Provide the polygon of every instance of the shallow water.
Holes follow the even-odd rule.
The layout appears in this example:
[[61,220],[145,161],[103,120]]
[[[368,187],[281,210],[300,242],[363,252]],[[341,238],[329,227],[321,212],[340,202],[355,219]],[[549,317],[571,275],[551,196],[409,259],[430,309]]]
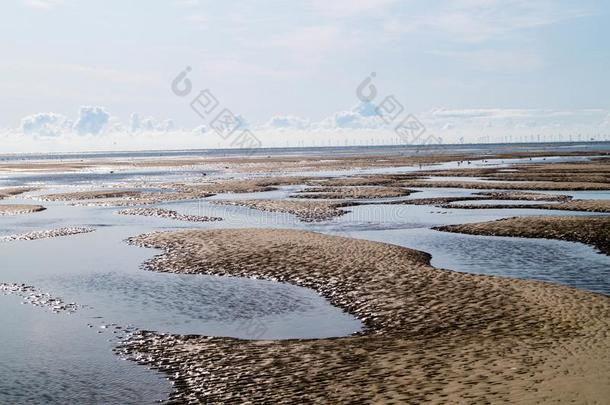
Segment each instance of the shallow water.
[[453,206],[470,205],[535,205],[548,204],[553,202],[545,201],[521,200],[469,200],[467,201],[454,201],[449,204]]
[[168,168],[163,170],[155,169],[121,170],[104,170],[69,172],[50,172],[19,174],[8,174],[0,175],[0,187],[25,186],[32,186],[43,185],[47,186],[68,184],[72,185],[111,184],[118,184],[126,182],[149,181],[184,181],[185,179],[194,180],[203,178],[203,173],[210,176],[218,172],[211,170],[202,170],[201,168],[185,169]]
[[17,296],[0,297],[1,313],[0,344],[0,404],[52,404],[127,403],[136,404],[151,403],[164,399],[171,388],[170,384],[162,375],[111,354],[114,343],[109,341],[109,332],[98,333],[102,329],[85,327],[86,322],[97,321],[84,314],[53,314],[28,305],[22,305]]
[[[110,326],[114,324],[171,333],[197,334],[258,339],[311,338],[347,335],[362,328],[360,322],[331,305],[312,290],[270,281],[197,275],[182,275],[147,272],[139,267],[159,251],[126,245],[125,238],[150,231],[195,228],[209,229],[255,227],[303,229],[391,243],[431,252],[433,265],[460,271],[542,280],[610,294],[610,259],[583,244],[547,240],[485,237],[444,233],[430,230],[432,226],[487,221],[517,215],[594,215],[586,213],[528,209],[444,209],[431,206],[407,205],[377,205],[381,201],[396,201],[418,198],[469,196],[482,190],[442,188],[424,189],[405,197],[368,201],[373,204],[348,207],[345,215],[320,223],[302,223],[294,215],[259,211],[243,207],[213,205],[206,201],[216,199],[285,198],[304,186],[286,186],[270,192],[239,194],[222,194],[208,199],[167,203],[157,205],[186,214],[224,217],[223,222],[191,223],[161,218],[117,215],[119,208],[66,206],[64,202],[43,202],[46,211],[28,215],[0,217],[0,236],[70,226],[94,227],[93,233],[44,240],[0,243],[0,282],[28,283],[71,302],[87,306],[72,314],[53,314],[46,310],[25,305],[15,296],[0,296],[0,342],[0,403],[149,403],[164,398],[170,387],[160,374],[119,358],[111,352],[124,331]],[[67,187],[152,180],[166,181],[201,175],[199,168],[185,171],[165,170],[112,173],[13,175],[0,178],[0,185],[46,183],[59,190]],[[363,171],[318,172],[314,175],[403,172],[421,169],[411,168],[376,168]],[[528,159],[472,161],[471,167],[504,166],[514,162],[532,162]],[[548,192],[571,195],[577,198],[610,198],[609,192]],[[3,200],[7,203],[35,203],[25,197]],[[455,161],[433,166],[438,169],[459,167]],[[572,161],[580,158],[556,158],[557,161]]]
[[436,267],[471,273],[484,274],[526,279],[531,279],[562,284],[610,295],[610,257],[599,253],[593,248],[584,244],[555,240],[481,236],[456,234],[426,229],[402,229],[381,231],[360,231],[350,232],[352,237],[389,243],[425,251],[432,255],[431,264]]
[[[70,302],[88,306],[72,314],[51,314],[43,309],[20,305],[16,296],[0,296],[0,323],[7,325],[18,324],[13,334],[9,328],[3,328],[0,356],[0,403],[91,403],[150,403],[162,398],[169,388],[166,383],[159,384],[160,376],[130,362],[123,362],[110,351],[118,339],[113,328],[100,329],[104,325],[114,324],[171,333],[214,335],[254,339],[311,338],[348,335],[361,329],[361,322],[334,307],[312,290],[270,281],[198,275],[181,275],[147,272],[138,267],[159,251],[127,245],[123,240],[127,237],[158,229],[219,227],[218,223],[188,223],[159,218],[117,215],[117,208],[95,207],[67,207],[60,203],[49,203],[47,210],[37,214],[3,218],[1,234],[68,226],[94,226],[94,233],[40,240],[0,243],[1,282],[27,283]],[[36,332],[45,341],[28,352],[31,341],[21,335]],[[16,304],[19,312],[12,311]]]

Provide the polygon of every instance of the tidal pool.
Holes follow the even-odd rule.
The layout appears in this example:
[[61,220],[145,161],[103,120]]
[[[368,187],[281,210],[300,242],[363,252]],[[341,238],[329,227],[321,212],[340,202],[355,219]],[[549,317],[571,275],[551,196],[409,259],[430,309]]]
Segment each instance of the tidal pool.
[[[192,215],[221,216],[225,221],[205,223],[190,223],[161,218],[117,215],[119,208],[67,206],[64,202],[43,202],[48,210],[37,213],[0,218],[0,236],[70,226],[96,228],[93,233],[49,239],[0,243],[0,282],[30,284],[65,300],[86,306],[73,313],[55,313],[23,304],[18,296],[0,296],[0,342],[0,403],[152,403],[165,397],[171,388],[162,375],[119,358],[111,351],[129,328],[149,329],[164,333],[200,334],[255,339],[316,338],[349,335],[363,327],[358,320],[334,307],[312,290],[270,281],[200,275],[181,275],[143,271],[140,265],[161,251],[131,246],[123,241],[128,237],[156,230],[238,228],[242,227],[295,228],[391,243],[432,253],[433,266],[459,271],[549,281],[610,295],[610,258],[583,244],[548,240],[487,237],[453,234],[429,230],[433,226],[486,221],[518,215],[593,215],[587,213],[526,209],[449,209],[416,205],[378,205],[379,200],[369,200],[371,204],[345,208],[345,215],[320,223],[303,223],[291,214],[264,212],[243,207],[214,205],[207,201],[215,199],[284,198],[304,186],[286,186],[270,192],[241,194],[222,194],[208,199],[165,203],[156,206]],[[96,185],[111,182],[136,182],[143,179],[164,181],[202,175],[199,169],[180,171],[130,171],[122,173],[67,173],[5,176],[0,181],[0,185],[51,184],[58,188],[71,184]],[[482,190],[437,188],[419,190],[409,196],[381,201],[436,197],[469,196]],[[545,161],[541,159],[473,160],[471,167],[506,166],[510,163]],[[548,192],[571,195],[577,198],[610,198],[608,192]],[[360,173],[396,173],[420,170],[411,168],[374,168]],[[4,203],[36,203],[26,197],[3,199]],[[422,168],[457,168],[456,161]],[[318,172],[314,175],[356,174],[352,171]],[[570,158],[546,158],[558,161],[578,161]]]

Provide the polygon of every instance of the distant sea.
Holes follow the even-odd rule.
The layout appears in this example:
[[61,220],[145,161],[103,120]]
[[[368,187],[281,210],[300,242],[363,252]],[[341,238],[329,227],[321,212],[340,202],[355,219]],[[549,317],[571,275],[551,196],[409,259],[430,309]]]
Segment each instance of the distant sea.
[[604,141],[602,142],[531,143],[465,144],[431,145],[391,145],[369,146],[319,147],[259,148],[250,150],[236,149],[211,149],[171,150],[108,152],[43,153],[0,154],[0,161],[31,160],[63,160],[97,158],[140,158],[163,157],[236,157],[245,155],[262,157],[284,155],[304,156],[313,155],[338,156],[388,154],[419,155],[462,153],[475,153],[479,154],[518,151],[547,151],[580,152],[597,151],[610,152],[610,142]]

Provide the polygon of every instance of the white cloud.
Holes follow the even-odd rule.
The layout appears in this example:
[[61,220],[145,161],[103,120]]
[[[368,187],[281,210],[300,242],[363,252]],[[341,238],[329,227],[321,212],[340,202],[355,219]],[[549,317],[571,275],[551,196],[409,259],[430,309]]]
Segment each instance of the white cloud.
[[361,102],[360,104],[356,106],[353,110],[364,117],[374,117],[379,115],[377,111],[377,109],[376,105],[370,102]]
[[21,129],[24,134],[38,136],[57,136],[71,127],[72,125],[71,121],[66,117],[62,115],[53,113],[39,113],[22,118]]
[[192,130],[193,133],[200,134],[204,134],[208,132],[209,131],[209,127],[207,125],[203,124],[196,127]]
[[157,122],[154,117],[149,117],[141,119],[138,113],[132,113],[130,117],[128,128],[130,133],[149,132],[169,132],[173,131],[177,128],[173,119],[166,119],[160,122]]
[[163,132],[169,132],[175,130],[175,124],[173,120],[171,119],[167,119],[163,121],[157,126],[157,130]]
[[382,129],[385,125],[380,116],[365,116],[356,111],[340,111],[323,120],[319,125],[321,128],[334,129]]
[[[137,112],[131,115],[128,124],[124,125],[116,117],[112,117],[101,107],[82,107],[76,125],[63,115],[51,113],[34,114],[23,118],[20,130],[0,130],[0,143],[6,151],[58,151],[211,148],[231,147],[230,142],[220,137],[205,125],[191,129],[178,129],[171,118],[159,122],[152,117],[141,119]],[[481,136],[500,141],[508,139],[534,139],[536,135],[548,136],[562,134],[564,139],[575,134],[581,134],[593,137],[610,128],[610,111],[599,109],[563,110],[553,109],[440,109],[415,114],[424,125],[429,136],[442,134],[445,141],[451,143],[463,139],[467,142],[477,141]],[[358,104],[351,110],[339,111],[318,122],[291,115],[273,117],[262,126],[250,125],[243,119],[242,128],[249,127],[265,146],[301,146],[360,145],[376,143],[401,143],[401,138],[376,113],[374,104]]]
[[267,128],[278,129],[297,129],[302,130],[310,128],[311,124],[310,120],[295,116],[289,115],[284,116],[274,116],[263,126]]
[[130,133],[131,132],[137,132],[142,129],[141,128],[141,121],[138,113],[132,113],[130,117],[129,126]]
[[312,122],[308,119],[292,115],[278,116],[274,116],[268,121],[258,128],[262,130],[293,130],[306,131],[310,130],[314,131],[325,130],[371,130],[384,128],[386,125],[376,111],[376,106],[369,102],[367,103],[360,103],[350,110],[338,111],[318,122]]
[[84,106],[80,108],[78,120],[74,123],[74,129],[80,134],[100,134],[108,122],[110,116],[102,107],[92,106]]

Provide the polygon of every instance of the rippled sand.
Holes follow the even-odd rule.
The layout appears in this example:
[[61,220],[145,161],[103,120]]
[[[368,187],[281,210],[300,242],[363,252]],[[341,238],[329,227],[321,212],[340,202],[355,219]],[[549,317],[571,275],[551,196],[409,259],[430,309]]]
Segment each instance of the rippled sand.
[[87,227],[65,227],[63,228],[58,228],[47,230],[35,231],[19,234],[4,236],[0,236],[0,242],[6,242],[26,240],[34,240],[51,238],[75,235],[85,233],[95,232],[95,229]]
[[115,189],[117,190],[103,190],[81,191],[64,193],[48,194],[37,197],[44,201],[70,201],[89,200],[100,199],[123,198],[134,198],[139,196],[142,194],[137,191]]
[[319,234],[305,231],[236,229],[232,230],[198,230],[150,234],[130,239],[132,243],[165,249],[166,253],[147,263],[150,270],[185,273],[203,273],[273,279],[313,288],[335,305],[360,318],[367,328],[362,334],[344,338],[309,340],[255,341],[195,336],[159,335],[142,331],[120,349],[140,362],[152,365],[166,372],[177,384],[171,399],[178,401],[226,402],[349,403],[368,401],[381,402],[502,402],[602,402],[610,396],[610,297],[545,283],[466,274],[432,268],[427,254],[393,245]]
[[35,190],[35,188],[29,187],[13,187],[9,188],[0,188],[0,200],[21,194],[31,191]]
[[[577,200],[559,203],[543,204],[529,205],[531,204],[501,204],[503,203],[480,205],[482,204],[460,204],[458,208],[463,209],[540,209],[551,210],[576,211],[606,213],[610,213],[610,200]],[[446,208],[456,208],[452,205],[442,205]]]
[[488,222],[443,226],[434,229],[443,231],[481,235],[522,237],[556,239],[585,243],[595,246],[603,252],[610,255],[610,216],[596,217],[589,216],[583,217],[559,217],[546,216],[542,217],[517,217]]
[[349,206],[349,203],[342,203],[323,201],[284,200],[274,200],[256,199],[254,200],[216,200],[212,202],[215,204],[224,205],[241,206],[268,212],[278,212],[287,213],[295,215],[301,220],[305,222],[314,222],[327,220],[339,216],[344,215],[347,211],[338,208]]
[[301,198],[320,199],[364,199],[383,198],[407,196],[413,191],[404,188],[398,187],[372,186],[344,186],[342,187],[312,187],[304,189],[304,190],[293,195],[293,197]]
[[118,214],[122,215],[126,215],[145,216],[165,218],[178,220],[192,222],[208,222],[219,221],[223,219],[219,217],[214,217],[194,215],[189,215],[181,214],[176,211],[172,210],[157,208],[133,208],[119,211],[118,210]]
[[499,182],[449,181],[436,181],[413,180],[401,183],[406,187],[415,188],[457,188],[480,189],[493,189],[520,190],[554,190],[567,191],[572,190],[576,191],[597,190],[610,190],[610,183],[564,182],[554,182],[550,181],[540,182]]
[[11,215],[24,214],[42,211],[45,210],[45,207],[38,205],[16,204],[0,204],[0,216],[5,215]]

